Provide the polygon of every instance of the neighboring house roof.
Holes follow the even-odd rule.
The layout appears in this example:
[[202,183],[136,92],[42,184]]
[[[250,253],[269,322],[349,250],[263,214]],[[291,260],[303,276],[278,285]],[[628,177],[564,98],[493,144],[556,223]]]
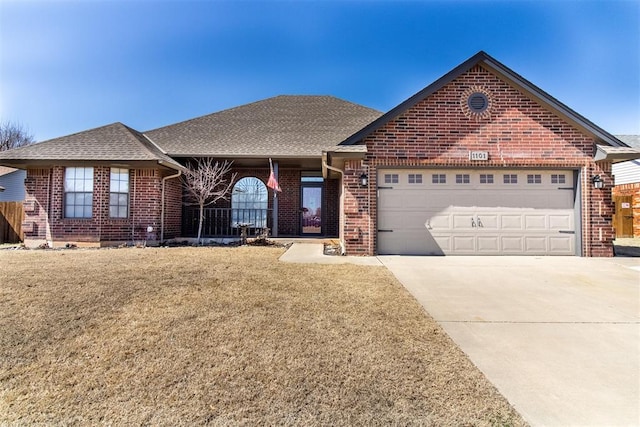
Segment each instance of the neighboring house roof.
[[[612,171],[615,181],[615,185],[629,184],[640,182],[640,160],[637,159],[614,164],[612,166]],[[616,137],[631,147],[638,149],[640,149],[640,135],[616,135]]]
[[374,120],[381,116],[381,112],[331,96],[277,96],[146,132],[147,136],[173,157],[207,156],[230,157],[320,157],[322,151],[335,146]]
[[160,163],[170,168],[177,169],[183,168],[180,164],[164,153],[141,133],[121,123],[114,123],[105,126],[50,140],[5,151],[0,153],[0,163],[20,165],[26,161],[60,161],[64,162],[73,161],[151,161]]
[[467,60],[433,83],[406,100],[341,143],[347,145],[356,144],[366,137],[440,89],[476,65],[480,64],[485,68],[501,77],[536,100],[591,134],[600,142],[613,146],[626,146],[623,142],[594,124],[556,99],[528,81],[481,50],[475,55]]
[[640,148],[640,135],[615,135],[616,137],[617,138],[626,144],[631,147],[638,148]]

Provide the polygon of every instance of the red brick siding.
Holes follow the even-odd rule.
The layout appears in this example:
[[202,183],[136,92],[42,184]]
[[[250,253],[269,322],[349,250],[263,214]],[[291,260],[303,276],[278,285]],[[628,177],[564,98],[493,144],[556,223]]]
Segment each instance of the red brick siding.
[[[298,235],[299,226],[300,178],[300,170],[294,169],[279,168],[278,175],[278,182],[282,190],[278,195],[278,224],[279,236]],[[259,179],[266,185],[271,171],[267,168],[235,168],[231,172],[237,174],[234,183],[245,177],[255,177]],[[231,207],[231,194],[227,199],[218,201],[213,207],[227,208]],[[273,190],[268,189],[268,209],[273,209]]]
[[[29,239],[49,239],[58,244],[69,242],[94,242],[157,240],[160,236],[160,224],[162,177],[170,173],[156,169],[146,169],[130,170],[129,216],[125,218],[109,218],[109,199],[110,167],[94,166],[94,181],[92,219],[64,218],[64,178],[65,168],[57,165],[51,169],[44,170],[28,170],[26,184],[26,201],[28,205],[32,203],[39,208],[33,212],[27,212],[25,221],[33,221],[36,225],[33,232],[25,237]],[[167,200],[165,215],[165,239],[179,235],[181,224],[181,188],[179,180],[167,180],[166,196]],[[45,213],[48,209],[49,217],[50,237],[45,232],[47,225]],[[154,227],[151,233],[146,232],[149,226]]]
[[47,214],[50,202],[49,198],[51,182],[50,183],[51,169],[28,169],[25,181],[25,197],[24,206],[25,214],[23,226],[25,236],[25,240],[36,240],[43,241],[47,239]]
[[334,237],[339,235],[339,203],[340,181],[337,179],[327,179],[325,182],[325,188],[324,193],[325,201],[324,224],[324,235]]
[[[165,181],[165,214],[164,221],[165,225],[164,232],[164,239],[171,239],[181,236],[182,220],[182,181],[178,178],[172,178]],[[175,175],[172,171],[169,175]]]
[[640,183],[630,183],[619,185],[614,187],[613,192],[613,196],[631,196],[632,198],[633,231],[633,236],[637,238],[640,237]]
[[[365,162],[347,162],[345,175],[346,205],[345,235],[347,252],[353,254],[375,254],[377,249],[375,226],[377,219],[376,192],[378,168],[399,166],[468,168],[487,167],[513,168],[526,167],[549,168],[570,168],[582,171],[583,217],[583,256],[612,256],[613,229],[611,223],[612,203],[608,190],[594,190],[588,181],[594,172],[602,175],[606,185],[611,186],[610,169],[603,170],[592,161],[595,145],[594,140],[480,66],[476,66],[417,104],[364,139],[368,152]],[[491,104],[489,112],[481,117],[471,117],[464,110],[466,95],[474,86],[488,91]],[[480,163],[468,161],[468,151],[485,151],[489,153],[489,161]],[[359,188],[357,178],[363,170],[369,175],[369,188]]]
[[[278,236],[296,236],[301,233],[300,224],[300,203],[301,169],[284,168],[280,167],[278,173],[278,179],[282,192],[278,193]],[[339,224],[339,180],[325,180],[324,193],[325,218],[323,234],[330,236],[337,236]],[[231,172],[237,174],[235,182],[245,177],[255,177],[267,184],[270,172],[268,168],[234,168]],[[231,206],[231,198],[219,201],[214,207],[227,208]],[[273,191],[269,189],[268,208],[273,210]]]
[[278,195],[278,222],[279,236],[295,236],[300,234],[300,192],[301,170],[287,169],[280,168],[278,181],[282,190]]

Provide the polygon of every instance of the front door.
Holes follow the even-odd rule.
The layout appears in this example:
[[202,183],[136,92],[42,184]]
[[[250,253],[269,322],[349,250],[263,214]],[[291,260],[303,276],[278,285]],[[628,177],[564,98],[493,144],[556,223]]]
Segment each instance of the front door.
[[301,235],[322,235],[322,199],[323,188],[321,183],[302,183],[301,188]]
[[613,221],[615,230],[615,234],[617,238],[633,237],[633,221],[632,200],[632,196],[614,196],[615,208],[614,220]]

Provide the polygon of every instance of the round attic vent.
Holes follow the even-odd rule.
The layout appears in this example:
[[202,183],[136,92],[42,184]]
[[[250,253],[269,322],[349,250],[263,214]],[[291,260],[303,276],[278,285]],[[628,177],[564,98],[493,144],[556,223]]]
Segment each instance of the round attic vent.
[[474,113],[483,113],[488,107],[489,102],[487,97],[484,93],[478,92],[474,92],[468,97],[467,104],[469,109]]

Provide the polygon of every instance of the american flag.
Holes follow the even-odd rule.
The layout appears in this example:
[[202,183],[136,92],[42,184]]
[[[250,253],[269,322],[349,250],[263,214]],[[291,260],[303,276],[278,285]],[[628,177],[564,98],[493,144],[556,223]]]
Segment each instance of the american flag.
[[266,186],[278,192],[282,192],[281,188],[275,176],[272,163],[271,158],[269,159],[270,169],[270,175]]

